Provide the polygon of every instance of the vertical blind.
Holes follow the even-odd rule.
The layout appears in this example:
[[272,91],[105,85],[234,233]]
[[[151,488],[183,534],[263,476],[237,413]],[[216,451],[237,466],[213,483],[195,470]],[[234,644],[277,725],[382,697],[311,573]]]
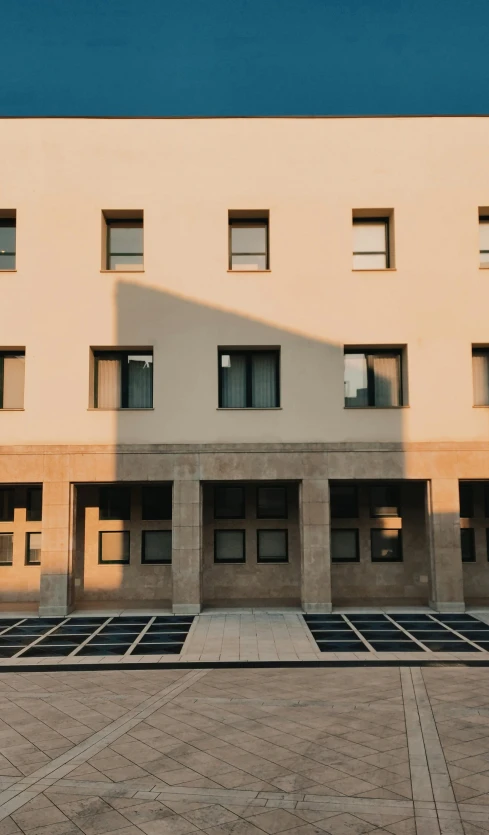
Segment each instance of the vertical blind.
[[220,406],[226,408],[272,408],[279,405],[278,382],[278,352],[270,351],[231,352],[220,356]]
[[489,405],[489,352],[478,351],[473,353],[472,361],[473,367],[474,406],[484,406]]
[[381,407],[400,406],[399,389],[399,356],[377,356],[373,355],[372,359],[373,363],[374,377],[374,398],[375,406]]

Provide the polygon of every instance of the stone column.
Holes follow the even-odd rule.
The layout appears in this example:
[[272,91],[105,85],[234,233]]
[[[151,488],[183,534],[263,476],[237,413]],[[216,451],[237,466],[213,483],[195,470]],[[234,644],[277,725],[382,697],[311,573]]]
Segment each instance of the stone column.
[[43,485],[41,569],[39,615],[44,616],[63,616],[69,613],[72,601],[71,580],[73,557],[73,525],[74,489],[68,481],[45,481]]
[[172,542],[172,568],[173,610],[174,614],[198,614],[201,609],[202,583],[202,557],[201,534],[202,527],[201,510],[201,486],[199,480],[180,480],[173,483]]
[[305,612],[332,612],[331,585],[330,528],[329,485],[327,480],[305,479],[301,485],[301,500],[300,505],[302,558],[301,569],[302,591],[302,607]]
[[460,524],[459,491],[459,483],[457,479],[439,478],[427,483],[427,516],[430,547],[431,581],[431,595],[430,606],[441,612],[459,612],[464,611],[463,567],[461,557]]

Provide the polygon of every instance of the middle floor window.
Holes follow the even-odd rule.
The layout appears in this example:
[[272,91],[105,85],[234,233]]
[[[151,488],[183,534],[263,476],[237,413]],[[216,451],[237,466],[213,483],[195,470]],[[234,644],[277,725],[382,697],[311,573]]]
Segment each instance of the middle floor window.
[[402,372],[402,349],[367,349],[345,348],[344,365],[344,389],[345,407],[374,407],[379,408],[404,406],[403,397]]
[[280,385],[279,376],[280,354],[278,349],[257,350],[229,349],[219,349],[219,408],[274,408],[280,406]]
[[153,350],[94,350],[94,380],[93,403],[94,407],[100,409],[118,409],[131,408],[136,409],[153,408]]

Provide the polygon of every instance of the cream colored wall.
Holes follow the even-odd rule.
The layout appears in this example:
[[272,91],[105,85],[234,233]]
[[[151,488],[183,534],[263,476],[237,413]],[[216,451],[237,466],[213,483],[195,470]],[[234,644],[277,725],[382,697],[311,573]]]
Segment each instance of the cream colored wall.
[[[489,428],[489,409],[472,408],[471,343],[488,343],[489,272],[478,268],[478,206],[489,205],[489,118],[389,118],[383,119],[281,119],[177,120],[3,119],[0,128],[0,208],[17,209],[17,272],[0,274],[0,347],[27,346],[25,412],[0,412],[2,444],[359,441],[485,441]],[[89,411],[89,345],[155,345],[155,410],[146,413]],[[344,344],[408,344],[409,408],[401,410],[344,411],[342,350]],[[217,411],[217,345],[281,345],[282,409],[277,411]],[[395,219],[395,272],[351,272],[351,209],[393,207]],[[101,273],[101,213],[103,209],[143,209],[145,228],[145,273]],[[238,208],[270,210],[271,273],[227,273],[227,212]]]

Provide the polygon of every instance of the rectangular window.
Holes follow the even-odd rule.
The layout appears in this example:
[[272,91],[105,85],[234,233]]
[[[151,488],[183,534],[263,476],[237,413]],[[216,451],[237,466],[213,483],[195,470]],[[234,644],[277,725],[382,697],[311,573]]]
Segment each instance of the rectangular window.
[[371,485],[369,490],[370,496],[370,516],[374,518],[377,517],[397,517],[401,516],[400,507],[400,490],[398,485],[386,484],[382,485]]
[[279,378],[279,350],[231,350],[219,349],[219,408],[274,408],[280,406]]
[[353,269],[362,270],[370,270],[385,269],[390,267],[389,224],[389,218],[385,217],[373,218],[363,218],[353,217]]
[[284,486],[259,486],[257,489],[257,518],[264,519],[284,519],[288,517],[287,496],[287,488]]
[[214,518],[219,519],[236,519],[245,518],[245,488],[242,486],[219,485],[214,487]]
[[358,529],[331,529],[331,556],[332,562],[342,563],[343,562],[359,562],[359,533]]
[[147,409],[153,407],[153,354],[151,350],[131,351],[98,351],[94,352],[94,407],[100,409]]
[[402,386],[402,350],[360,349],[345,349],[344,358],[344,386],[345,408],[366,407],[384,408],[389,407],[398,407],[403,405]]
[[0,488],[0,522],[14,522],[14,488]]
[[142,519],[158,521],[163,520],[172,520],[172,484],[167,485],[159,485],[143,486],[142,491]]
[[288,532],[286,529],[280,530],[263,530],[257,530],[257,561],[263,563],[267,563],[288,562]]
[[24,403],[25,353],[22,351],[5,351],[0,353],[0,409],[24,409]]
[[[14,211],[6,210],[0,211],[0,270],[16,270],[16,217]],[[13,216],[5,216],[6,213]]]
[[464,518],[470,518],[474,516],[474,503],[473,488],[471,484],[466,482],[459,482],[459,489],[460,516]]
[[13,533],[5,533],[1,532],[0,535],[0,565],[12,565],[13,559]]
[[107,248],[105,269],[119,271],[141,271],[143,267],[143,221],[142,212],[138,212],[135,217],[111,217],[104,213],[106,224],[106,234]]
[[41,562],[41,546],[42,534],[39,532],[28,532],[26,535],[26,565],[39,565]]
[[473,386],[474,396],[474,406],[489,406],[489,348],[473,348],[472,353]]
[[42,521],[42,488],[40,487],[27,488],[27,498],[26,515],[27,521]]
[[230,215],[229,220],[229,269],[246,271],[269,270],[269,230],[268,217],[243,217],[235,218]]
[[142,563],[149,564],[171,564],[172,558],[172,530],[165,530],[163,531],[142,531]]
[[99,520],[116,520],[129,521],[131,517],[131,488],[124,486],[101,486],[99,496]]
[[402,555],[402,532],[398,529],[385,529],[375,528],[371,530],[371,556],[372,562],[401,562],[403,558]]
[[479,233],[480,255],[480,267],[489,267],[489,216],[485,215],[479,215]]
[[358,518],[358,494],[357,487],[353,485],[334,484],[330,486],[330,505],[332,518]]
[[130,535],[129,531],[99,531],[99,563],[129,563],[130,559]]
[[245,530],[214,530],[214,561],[217,563],[245,563]]
[[464,528],[460,530],[461,542],[462,562],[476,562],[475,539],[474,529],[470,528]]

